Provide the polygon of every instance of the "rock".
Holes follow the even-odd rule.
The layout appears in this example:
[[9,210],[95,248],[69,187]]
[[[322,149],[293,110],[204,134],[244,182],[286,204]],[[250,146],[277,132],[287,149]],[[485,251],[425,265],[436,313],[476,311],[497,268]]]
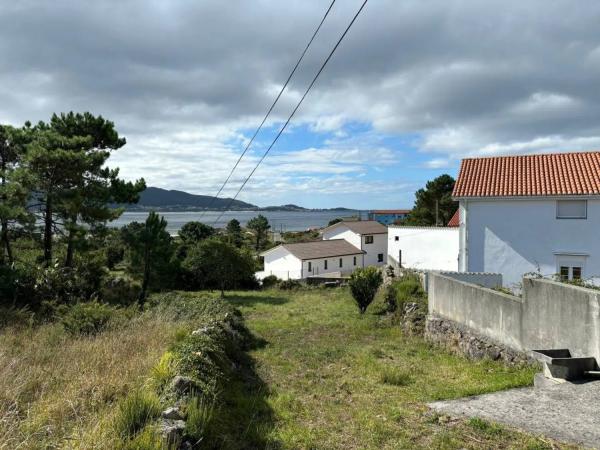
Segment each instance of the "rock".
[[185,422],[182,420],[171,420],[163,419],[160,424],[160,428],[163,440],[169,448],[174,447],[178,447],[182,440],[184,429],[185,431]]
[[197,390],[198,386],[194,380],[188,377],[178,375],[173,378],[171,382],[170,387],[172,391],[179,395],[184,395],[188,394],[193,391]]
[[166,410],[162,412],[162,416],[164,419],[175,420],[183,420],[183,416],[179,408],[173,407],[171,407],[166,409]]
[[213,326],[205,326],[193,331],[191,335],[208,334],[215,328]]

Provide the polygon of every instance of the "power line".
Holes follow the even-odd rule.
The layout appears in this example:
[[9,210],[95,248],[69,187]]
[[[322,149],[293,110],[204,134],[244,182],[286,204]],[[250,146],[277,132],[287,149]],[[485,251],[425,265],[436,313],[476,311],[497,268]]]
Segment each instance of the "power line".
[[[290,81],[322,26],[325,20],[329,14],[336,0],[332,0],[332,1],[325,13],[319,24],[315,30],[288,77],[263,119],[234,165],[226,179],[219,189],[216,195],[211,200],[207,209],[210,209],[228,182],[244,156],[245,155],[268,118]],[[201,213],[201,218],[204,214],[206,210]]]
[[247,183],[252,176],[266,157],[279,138],[282,134],[301,105],[329,61],[362,11],[368,1],[369,0],[364,0],[364,1],[343,33],[323,63],[298,103],[278,133],[261,158],[248,176],[244,181],[233,198],[231,198],[226,208],[221,213],[214,222],[213,227],[220,220],[224,213],[236,199]]

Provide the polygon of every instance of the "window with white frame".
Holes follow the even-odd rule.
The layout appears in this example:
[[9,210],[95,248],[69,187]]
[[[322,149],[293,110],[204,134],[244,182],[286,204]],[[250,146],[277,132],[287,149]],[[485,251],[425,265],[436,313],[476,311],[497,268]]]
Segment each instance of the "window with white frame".
[[561,281],[565,281],[580,280],[584,278],[585,258],[587,257],[580,255],[576,255],[562,254],[557,256],[557,274]]
[[366,235],[365,238],[365,244],[373,244],[374,240],[374,237],[371,235]]
[[355,255],[353,258],[353,265],[356,266],[357,264],[357,258]]
[[327,270],[328,268],[328,261],[326,260],[324,260],[324,269]]
[[384,257],[383,253],[379,253],[378,256],[378,262],[383,262],[383,255]]
[[342,268],[343,266],[343,258],[339,258],[339,267]]
[[556,217],[559,219],[587,219],[587,200],[557,200],[556,205]]

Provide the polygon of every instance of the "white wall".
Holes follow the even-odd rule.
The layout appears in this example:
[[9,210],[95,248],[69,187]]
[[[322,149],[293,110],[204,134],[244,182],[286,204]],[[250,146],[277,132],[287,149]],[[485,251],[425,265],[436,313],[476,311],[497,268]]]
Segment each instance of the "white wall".
[[277,247],[270,251],[264,255],[264,269],[261,274],[263,276],[274,275],[282,279],[298,279],[302,278],[302,274],[301,270],[302,266],[302,261],[283,247]]
[[402,267],[427,270],[445,270],[454,271],[458,269],[459,240],[459,228],[437,227],[424,227],[390,226],[388,230],[388,255],[396,261],[398,261],[400,249],[402,253]]
[[[323,232],[323,240],[338,239],[344,239],[346,240],[356,247],[367,252],[364,259],[364,263],[365,267],[370,265],[377,266],[382,266],[387,264],[387,246],[388,242],[387,238],[387,234],[373,234],[373,244],[365,244],[365,235],[361,235],[354,232],[342,224]],[[383,254],[383,262],[378,262],[378,254]]]
[[340,239],[344,239],[359,249],[361,249],[361,242],[360,235],[352,231],[344,225],[342,224],[337,226],[332,229],[324,230],[323,235],[323,240]]
[[[302,261],[302,265],[304,277],[315,275],[320,275],[326,273],[333,273],[340,272],[345,275],[353,272],[356,268],[363,267],[363,263],[362,259],[364,255],[362,254],[355,255],[349,255],[318,259],[306,260]],[[312,265],[312,271],[309,273],[308,266],[309,260]],[[342,268],[339,267],[339,259],[342,258]],[[328,262],[326,270],[324,265],[325,259]],[[353,258],[356,257],[356,267],[353,263]]]
[[526,199],[490,200],[477,200],[461,201],[461,236],[466,244],[461,250],[461,269],[474,272],[500,272],[503,276],[504,284],[509,287],[519,283],[524,273],[540,270],[543,275],[552,275],[557,273],[560,259],[582,261],[584,278],[600,277],[600,199],[588,199],[587,219],[556,219],[556,199]]

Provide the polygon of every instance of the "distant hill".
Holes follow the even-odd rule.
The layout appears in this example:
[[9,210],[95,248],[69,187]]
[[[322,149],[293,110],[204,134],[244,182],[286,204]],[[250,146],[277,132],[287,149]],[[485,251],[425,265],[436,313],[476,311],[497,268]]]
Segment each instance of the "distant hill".
[[261,210],[266,211],[306,211],[309,209],[292,204],[285,204],[287,205],[275,206],[269,206],[262,208],[261,209]]
[[[153,187],[148,187],[140,196],[140,201],[134,205],[127,205],[127,209],[139,209],[158,208],[162,210],[187,210],[211,208],[217,210],[227,208],[231,200],[231,198],[218,198],[212,201],[214,197],[210,196],[190,194],[186,192],[175,190],[169,190]],[[259,208],[255,205],[238,200],[234,200],[229,207],[235,210],[245,209],[252,210]]]

